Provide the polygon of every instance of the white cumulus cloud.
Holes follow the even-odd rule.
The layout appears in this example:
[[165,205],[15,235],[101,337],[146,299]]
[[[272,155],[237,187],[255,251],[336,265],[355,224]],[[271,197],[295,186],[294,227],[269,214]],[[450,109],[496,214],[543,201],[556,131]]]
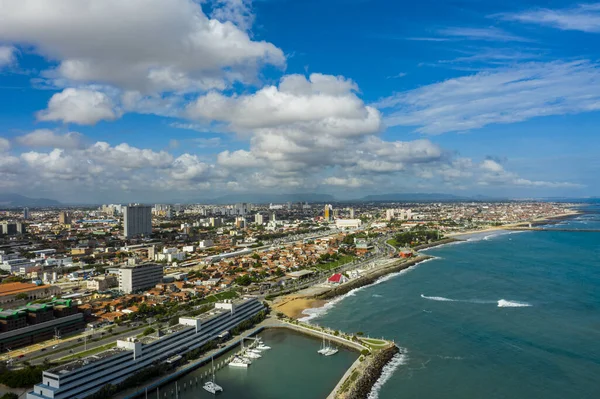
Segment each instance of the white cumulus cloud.
[[[223,81],[252,80],[258,67],[264,64],[285,65],[285,58],[282,51],[272,44],[264,41],[253,41],[245,31],[229,21],[209,18],[202,10],[201,4],[192,0],[52,0],[0,0],[0,41],[31,47],[42,56],[59,63],[57,68],[46,73],[49,77],[67,82],[108,84],[118,88],[146,93],[166,91],[192,91],[214,87],[223,87]],[[218,13],[218,17],[236,16],[238,8],[225,5]]]
[[10,46],[0,46],[0,67],[1,67],[12,64],[16,61],[16,55],[15,57],[16,50],[14,47]]
[[119,113],[110,97],[102,92],[84,89],[67,88],[61,92],[53,95],[48,104],[48,109],[37,112],[37,119],[44,121],[61,121],[65,123],[76,123],[82,125],[93,125],[103,120],[111,121],[119,118]]
[[38,129],[22,136],[17,137],[17,142],[28,147],[50,147],[66,149],[72,148],[73,149],[83,147],[83,135],[76,132],[69,132],[64,134],[60,134],[48,129]]

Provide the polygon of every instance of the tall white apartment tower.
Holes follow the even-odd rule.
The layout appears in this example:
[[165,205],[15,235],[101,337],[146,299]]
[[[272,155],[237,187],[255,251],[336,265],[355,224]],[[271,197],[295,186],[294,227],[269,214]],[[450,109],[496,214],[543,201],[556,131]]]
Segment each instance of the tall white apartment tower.
[[130,204],[124,208],[123,215],[124,237],[129,238],[141,235],[150,235],[152,232],[152,210],[150,206],[135,204]]

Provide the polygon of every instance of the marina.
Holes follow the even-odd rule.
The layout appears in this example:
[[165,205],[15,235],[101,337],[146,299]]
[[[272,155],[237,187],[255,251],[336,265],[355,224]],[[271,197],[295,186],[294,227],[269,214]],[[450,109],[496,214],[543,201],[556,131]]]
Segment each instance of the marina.
[[[268,349],[264,349],[260,359],[253,360],[249,367],[233,367],[228,361],[241,351],[241,346],[233,349],[219,357],[214,357],[215,381],[224,390],[216,395],[221,398],[283,398],[298,399],[327,397],[337,382],[358,358],[358,352],[342,347],[335,356],[325,357],[317,353],[322,340],[289,329],[275,328],[264,330],[258,335]],[[171,382],[147,392],[147,397],[151,399],[176,397],[180,399],[206,398],[215,396],[204,388],[205,382],[212,382],[212,367],[209,363]],[[311,381],[310,385],[305,383]]]

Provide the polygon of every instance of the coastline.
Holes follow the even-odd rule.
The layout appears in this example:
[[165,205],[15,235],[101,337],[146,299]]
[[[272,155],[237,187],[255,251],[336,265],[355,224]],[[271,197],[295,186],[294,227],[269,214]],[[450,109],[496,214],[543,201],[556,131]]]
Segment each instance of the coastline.
[[[317,286],[311,287],[310,292],[303,294],[299,293],[284,297],[278,302],[272,305],[273,311],[281,313],[293,319],[297,319],[308,316],[305,311],[309,309],[319,309],[324,307],[332,301],[346,294],[355,289],[374,284],[383,277],[390,274],[400,272],[427,260],[434,258],[428,255],[420,255],[408,260],[399,260],[392,265],[379,268],[365,275],[338,286]],[[445,245],[441,241],[438,245]]]
[[[279,312],[293,319],[299,319],[308,315],[305,311],[311,309],[321,309],[330,302],[355,289],[373,284],[379,279],[389,274],[405,270],[419,263],[434,258],[428,255],[419,255],[404,262],[400,261],[390,266],[382,267],[361,277],[339,286],[333,286],[315,285],[303,291],[310,291],[303,294],[301,292],[284,296],[278,301],[273,303],[272,307],[275,312]],[[491,226],[483,229],[471,230],[447,234],[447,238],[428,244],[413,248],[418,251],[464,241],[474,235],[496,232],[508,231],[512,228],[530,225],[535,226],[561,221],[582,214],[580,210],[570,210],[562,214],[535,219],[531,221],[499,226]]]
[[482,229],[476,229],[450,233],[446,234],[447,237],[460,239],[477,234],[486,233],[504,230],[511,230],[511,228],[525,227],[530,224],[535,227],[541,225],[560,222],[562,220],[568,219],[583,214],[583,212],[578,210],[571,210],[568,212],[552,216],[534,219],[530,221],[514,223],[500,226],[488,226]]

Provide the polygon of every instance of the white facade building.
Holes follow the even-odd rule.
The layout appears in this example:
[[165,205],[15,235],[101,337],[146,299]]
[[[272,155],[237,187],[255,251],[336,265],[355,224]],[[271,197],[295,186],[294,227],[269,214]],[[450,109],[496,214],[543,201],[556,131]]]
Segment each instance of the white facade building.
[[152,287],[161,282],[164,274],[163,266],[161,265],[150,263],[151,264],[130,265],[124,266],[119,269],[119,276],[118,278],[119,290],[125,293],[131,293]]
[[362,223],[360,219],[336,219],[335,223],[337,228],[342,229],[346,228],[351,229],[349,228],[355,229],[360,227]]

